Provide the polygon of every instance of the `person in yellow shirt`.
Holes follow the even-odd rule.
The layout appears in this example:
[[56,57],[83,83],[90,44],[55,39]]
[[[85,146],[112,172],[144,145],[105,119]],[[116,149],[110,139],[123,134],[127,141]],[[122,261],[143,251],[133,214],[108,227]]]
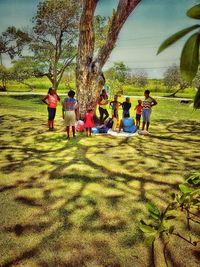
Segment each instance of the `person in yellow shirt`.
[[98,100],[99,109],[100,117],[100,124],[104,124],[105,120],[109,117],[109,114],[107,110],[108,98],[107,94],[105,89],[103,89],[101,94]]

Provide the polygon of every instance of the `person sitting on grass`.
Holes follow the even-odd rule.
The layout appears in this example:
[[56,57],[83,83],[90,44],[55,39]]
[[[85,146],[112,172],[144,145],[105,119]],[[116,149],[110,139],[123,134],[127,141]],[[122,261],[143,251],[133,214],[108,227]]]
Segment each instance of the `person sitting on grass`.
[[58,102],[60,99],[56,92],[57,91],[53,88],[49,88],[47,95],[42,99],[43,102],[48,105],[48,124],[49,130],[54,130],[54,121],[56,113],[56,109]]
[[62,114],[63,118],[65,121],[66,128],[67,134],[67,139],[71,138],[70,137],[70,127],[72,127],[73,137],[75,137],[75,124],[77,119],[78,121],[77,101],[74,99],[75,93],[73,90],[70,90],[68,93],[68,97],[64,99],[62,109]]
[[137,127],[135,126],[134,119],[133,119],[129,117],[127,116],[129,115],[125,115],[124,119],[123,117],[121,121],[120,120],[119,132],[120,134],[122,128],[123,130],[123,132],[131,133],[135,133],[137,131]]
[[136,124],[138,131],[140,127],[140,122],[142,111],[142,101],[140,100],[138,100],[138,106],[137,104],[134,110],[136,111]]
[[130,112],[129,111],[131,107],[130,98],[128,97],[126,97],[126,102],[125,100],[122,104],[123,114],[123,118],[126,117],[130,117]]
[[[142,103],[142,118],[143,116],[142,131],[143,131],[145,130],[145,126],[146,126],[146,130],[145,134],[146,132],[148,135],[148,131],[150,123],[150,116],[152,111],[152,107],[156,105],[157,105],[157,101],[151,97],[150,96],[150,92],[149,90],[145,90],[144,93],[145,98],[144,99]],[[142,132],[143,134],[144,132]]]
[[91,137],[92,133],[92,129],[94,126],[94,118],[93,120],[94,113],[92,109],[93,108],[88,108],[86,115],[85,114],[84,126],[86,130],[86,135],[89,137]]

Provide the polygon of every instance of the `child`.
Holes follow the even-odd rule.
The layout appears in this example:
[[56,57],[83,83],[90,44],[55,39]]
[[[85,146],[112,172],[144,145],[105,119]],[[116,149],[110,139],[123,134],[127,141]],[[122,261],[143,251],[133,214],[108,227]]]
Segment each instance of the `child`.
[[116,118],[118,121],[119,118],[118,113],[118,109],[121,104],[118,100],[118,96],[116,94],[114,97],[114,100],[110,102],[110,105],[112,109],[112,119]]
[[123,118],[128,117],[130,117],[130,112],[129,111],[131,107],[130,98],[128,97],[126,97],[126,101],[122,103],[123,113]]
[[136,124],[138,130],[140,127],[140,122],[142,111],[142,101],[140,100],[138,100],[138,106],[137,104],[134,110],[136,111]]
[[86,130],[86,135],[89,137],[91,137],[92,129],[94,126],[94,120],[93,118],[94,114],[92,108],[88,108],[87,112],[85,116],[84,126]]
[[70,126],[71,128],[72,126],[73,137],[75,137],[75,125],[76,121],[78,118],[77,105],[77,101],[74,99],[75,93],[73,90],[70,90],[68,93],[68,98],[65,98],[63,102],[62,112],[63,118],[65,121],[66,128],[67,134],[67,139],[69,139]]
[[56,109],[58,102],[60,99],[56,92],[57,91],[53,88],[49,88],[48,93],[42,100],[44,103],[48,105],[48,124],[49,130],[54,130],[54,121],[56,113]]

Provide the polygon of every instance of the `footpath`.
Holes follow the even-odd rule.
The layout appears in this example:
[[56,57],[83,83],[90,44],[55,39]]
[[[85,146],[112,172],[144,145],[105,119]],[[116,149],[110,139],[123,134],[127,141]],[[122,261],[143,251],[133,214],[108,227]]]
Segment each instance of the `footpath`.
[[[32,95],[46,95],[46,92],[0,92],[0,95],[3,96],[15,96]],[[183,97],[173,97],[157,96],[153,95],[153,97],[158,99],[175,100],[181,100],[185,101],[183,100],[189,101],[194,99]],[[125,97],[136,98],[142,98],[143,96],[144,95],[138,96],[140,95],[135,96],[135,95],[130,96],[126,95],[121,95],[121,97],[127,98]],[[59,96],[66,96],[66,93],[59,93]]]

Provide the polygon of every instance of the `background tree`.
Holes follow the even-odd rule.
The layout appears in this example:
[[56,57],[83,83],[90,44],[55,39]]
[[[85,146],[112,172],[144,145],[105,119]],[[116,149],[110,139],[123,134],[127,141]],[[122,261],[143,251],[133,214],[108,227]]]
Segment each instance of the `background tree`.
[[0,64],[0,81],[1,79],[0,91],[6,91],[7,84],[8,80],[12,79],[11,78],[10,70],[4,66],[5,65]]
[[[182,50],[180,62],[180,70],[183,77],[186,81],[192,81],[196,75],[198,70],[199,64],[199,60],[200,38],[200,34],[199,27],[200,29],[200,24],[197,24],[182,30],[174,34],[163,42],[160,46],[158,50],[158,54],[187,34],[194,30],[198,29],[198,31],[192,34],[186,41]],[[197,4],[191,8],[186,12],[187,16],[188,16],[195,19],[200,19],[200,4]],[[194,108],[200,108],[200,87],[199,87],[196,94],[194,102]]]
[[133,10],[134,10],[141,0],[119,0],[117,10],[113,12],[113,14],[109,22],[108,28],[107,35],[101,48],[95,53],[95,44],[94,21],[94,15],[97,4],[100,0],[83,0],[83,6],[79,29],[79,45],[77,63],[77,70],[76,75],[78,95],[80,118],[84,117],[88,103],[92,104],[95,109],[96,105],[96,101],[98,97],[100,91],[102,87],[102,83],[103,79],[99,78],[102,76],[102,69],[110,55],[114,47],[118,37],[120,31],[126,20]]
[[178,92],[187,88],[190,86],[191,86],[191,82],[189,82],[185,80],[182,78],[180,70],[178,66],[174,65],[172,65],[165,71],[163,81],[164,81],[164,85],[170,90],[168,91],[174,91],[168,96],[173,97],[178,93]]
[[146,72],[144,71],[138,70],[140,71],[134,71],[136,72],[132,73],[131,77],[132,83],[133,84],[136,86],[141,87],[141,88],[146,86],[148,82],[148,76]]
[[16,81],[27,86],[32,90],[34,89],[34,87],[31,83],[27,82],[28,79],[36,76],[38,69],[38,67],[37,62],[34,61],[32,57],[25,57],[13,62],[14,63],[10,71],[11,75],[11,79]]
[[129,68],[121,61],[122,62],[114,62],[112,67],[108,69],[108,70],[104,72],[105,77],[111,80],[117,80],[122,83],[124,83],[126,80],[129,72]]
[[15,55],[21,56],[21,53],[25,45],[30,42],[30,38],[27,33],[24,32],[19,29],[16,29],[13,25],[12,27],[8,27],[7,30],[2,33],[0,37],[0,64],[3,64],[2,60],[2,56],[3,54],[7,55],[12,59],[13,59]]
[[39,3],[37,13],[33,20],[33,30],[31,35],[31,39],[30,48],[33,54],[34,58],[38,63],[38,67],[37,76],[39,77],[46,76],[49,80],[54,88],[57,89],[60,82],[66,69],[73,61],[77,54],[77,48],[78,26],[79,17],[80,11],[81,6],[79,1],[67,0],[47,0]]

